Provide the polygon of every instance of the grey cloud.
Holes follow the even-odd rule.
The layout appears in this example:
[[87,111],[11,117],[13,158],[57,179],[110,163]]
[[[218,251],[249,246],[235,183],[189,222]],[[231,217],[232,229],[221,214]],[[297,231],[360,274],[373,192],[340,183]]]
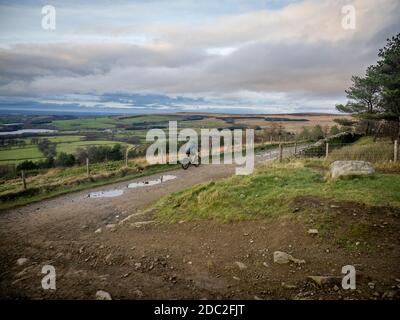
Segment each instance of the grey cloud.
[[243,46],[229,56],[208,56],[194,52],[183,53],[177,49],[170,52],[154,52],[145,49],[125,50],[110,47],[99,50],[82,47],[80,51],[69,49],[64,50],[60,47],[53,51],[49,50],[47,57],[29,57],[28,53],[18,54],[7,61],[1,74],[4,79],[8,79],[9,83],[3,86],[0,90],[37,92],[39,94],[61,94],[71,92],[86,92],[90,91],[105,92],[112,90],[124,90],[128,92],[158,92],[170,94],[211,93],[232,92],[241,90],[271,92],[309,91],[316,94],[321,93],[343,92],[352,74],[359,73],[376,60],[376,55],[379,47],[371,43],[331,42],[322,42],[310,43],[294,42],[270,43],[264,42]]
[[[157,93],[169,95],[201,96],[213,98],[232,96],[231,101],[237,100],[248,101],[243,92],[259,93],[265,100],[274,103],[274,99],[265,98],[276,93],[285,93],[276,98],[276,104],[282,105],[282,100],[294,105],[297,98],[304,102],[306,98],[330,102],[332,97],[339,100],[348,85],[351,75],[362,73],[368,65],[376,62],[378,49],[384,44],[385,40],[399,30],[400,4],[393,0],[381,0],[377,5],[373,0],[355,1],[360,6],[359,29],[345,33],[340,26],[340,9],[330,14],[329,10],[310,20],[318,8],[318,1],[308,1],[296,4],[276,13],[252,12],[235,16],[227,16],[198,27],[171,24],[162,28],[150,24],[134,30],[146,33],[159,33],[158,40],[151,40],[142,45],[119,43],[119,37],[113,42],[79,44],[75,43],[31,44],[16,45],[0,49],[0,95],[39,96],[94,92],[99,95],[110,92],[145,93]],[[234,45],[236,52],[223,56],[207,54],[207,49]],[[328,7],[338,8],[342,1]],[[284,19],[279,23],[275,23],[276,17]]]

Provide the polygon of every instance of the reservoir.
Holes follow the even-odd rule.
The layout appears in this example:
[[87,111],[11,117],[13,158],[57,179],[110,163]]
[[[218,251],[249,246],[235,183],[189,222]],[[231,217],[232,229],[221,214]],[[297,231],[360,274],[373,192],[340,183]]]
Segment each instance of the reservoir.
[[43,129],[20,129],[20,130],[1,132],[0,131],[0,136],[9,135],[16,135],[30,133],[50,133],[57,132],[57,130]]

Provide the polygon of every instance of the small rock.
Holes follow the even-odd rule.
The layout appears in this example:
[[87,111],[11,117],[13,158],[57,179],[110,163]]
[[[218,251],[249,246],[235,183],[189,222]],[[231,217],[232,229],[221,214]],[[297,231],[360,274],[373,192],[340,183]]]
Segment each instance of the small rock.
[[305,260],[303,260],[297,259],[290,255],[284,252],[279,251],[275,251],[273,254],[273,259],[274,263],[282,264],[286,264],[290,262],[292,262],[298,264],[304,264],[305,262]]
[[333,288],[334,291],[339,291],[340,289],[336,284]]
[[20,258],[17,260],[17,264],[20,266],[24,265],[28,260],[27,258]]
[[235,276],[233,276],[233,279],[237,281],[240,281],[240,278]]
[[387,299],[392,299],[396,297],[397,293],[397,291],[393,290],[389,290],[391,291],[386,291],[382,296],[382,298]]
[[368,284],[369,288],[373,290],[375,287],[375,283],[373,282],[369,282]]
[[263,266],[267,268],[269,268],[269,265],[265,262],[263,262]]
[[327,276],[309,276],[308,279],[312,281],[318,285],[319,286],[331,285],[335,284],[336,285],[341,283],[342,279],[341,277]]
[[137,289],[137,290],[134,291],[134,293],[138,298],[142,298],[144,295],[142,291]]
[[307,232],[308,234],[313,235],[317,235],[319,233],[317,229],[309,229]]
[[96,292],[96,299],[99,300],[112,300],[112,299],[111,295],[107,292],[102,290],[100,290]]
[[247,268],[247,267],[244,263],[237,261],[234,263],[240,268],[238,269],[243,270]]
[[297,286],[295,285],[286,284],[285,282],[282,282],[281,285],[283,288],[293,290],[293,289],[297,289]]
[[101,233],[102,232],[102,228],[98,228],[95,232],[96,233]]
[[139,228],[146,225],[154,223],[154,221],[141,221],[139,222],[131,223],[131,226],[134,227]]

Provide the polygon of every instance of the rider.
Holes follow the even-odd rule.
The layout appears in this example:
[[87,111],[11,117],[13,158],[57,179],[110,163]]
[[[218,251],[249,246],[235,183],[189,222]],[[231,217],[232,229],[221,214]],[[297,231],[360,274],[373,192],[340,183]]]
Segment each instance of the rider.
[[193,141],[189,141],[186,145],[185,152],[188,158],[190,158],[192,156],[196,157],[197,156],[199,151],[198,148],[197,143],[196,145]]

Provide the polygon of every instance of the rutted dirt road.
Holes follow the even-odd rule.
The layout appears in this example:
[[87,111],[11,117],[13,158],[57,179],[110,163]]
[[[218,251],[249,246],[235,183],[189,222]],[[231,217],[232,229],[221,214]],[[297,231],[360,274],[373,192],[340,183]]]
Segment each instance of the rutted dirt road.
[[[307,234],[305,228],[291,220],[283,219],[242,222],[223,225],[208,221],[200,222],[184,222],[172,225],[150,224],[135,228],[134,223],[152,220],[152,212],[148,211],[120,224],[128,216],[142,211],[163,195],[184,189],[199,183],[228,177],[234,173],[235,165],[204,165],[197,168],[191,167],[188,171],[179,170],[167,172],[177,178],[157,185],[133,189],[125,188],[131,182],[156,179],[161,175],[153,176],[67,195],[8,211],[0,214],[0,298],[74,298],[93,299],[97,290],[106,290],[116,299],[171,298],[262,298],[302,298],[373,297],[374,292],[364,291],[348,293],[338,290],[319,291],[312,285],[304,281],[307,275],[318,273],[340,274],[341,266],[348,264],[358,264],[363,269],[373,257],[364,257],[336,252],[332,244],[323,243]],[[387,257],[387,262],[374,265],[373,274],[385,271],[376,290],[376,297],[381,297],[399,277],[397,265],[399,254],[397,246]],[[302,266],[277,266],[270,260],[274,250],[282,250],[312,262]],[[57,275],[57,290],[42,290],[42,265],[54,265]],[[123,189],[125,194],[112,198],[88,198],[88,192]],[[273,152],[255,158],[258,164],[276,157],[277,153]],[[17,260],[22,257],[29,259],[19,266]]]

